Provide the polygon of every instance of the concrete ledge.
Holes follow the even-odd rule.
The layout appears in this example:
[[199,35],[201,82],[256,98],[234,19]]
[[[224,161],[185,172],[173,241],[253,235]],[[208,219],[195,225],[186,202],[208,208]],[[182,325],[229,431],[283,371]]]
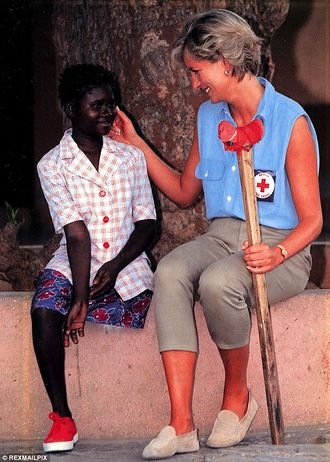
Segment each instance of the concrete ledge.
[[[85,438],[131,438],[152,436],[168,423],[169,405],[164,377],[155,334],[153,310],[151,308],[144,331],[117,329],[87,324],[85,337],[77,346],[71,346],[67,353],[67,381],[70,405],[78,425],[81,436]],[[290,426],[311,425],[330,421],[330,290],[307,290],[303,294],[272,306],[272,315],[285,425]],[[42,438],[49,429],[48,413],[50,408],[39,374],[33,352],[29,312],[31,293],[0,293],[0,323],[1,327],[0,350],[0,400],[1,404],[0,425],[0,439],[25,439]],[[201,308],[196,305],[196,318],[199,330],[200,354],[197,371],[194,404],[195,422],[203,436],[210,431],[222,398],[223,372],[216,347],[209,338]],[[253,313],[253,329],[251,341],[251,356],[249,368],[249,380],[252,392],[261,406],[253,425],[254,429],[269,428],[255,315]]]

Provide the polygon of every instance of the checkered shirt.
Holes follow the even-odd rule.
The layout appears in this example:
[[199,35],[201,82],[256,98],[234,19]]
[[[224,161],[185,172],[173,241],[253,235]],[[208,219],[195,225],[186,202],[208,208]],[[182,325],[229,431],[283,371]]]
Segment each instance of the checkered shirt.
[[[147,219],[156,219],[155,209],[143,153],[134,147],[104,137],[98,172],[71,137],[71,129],[65,132],[60,144],[47,153],[39,162],[37,168],[42,188],[48,204],[56,233],[64,233],[59,247],[46,267],[58,270],[72,282],[71,271],[67,253],[66,241],[63,226],[82,219],[89,230],[91,241],[91,268],[90,281],[91,285],[97,271],[104,263],[113,259],[125,245],[134,229],[134,222]],[[152,273],[147,255],[143,253],[123,269],[117,277],[115,288],[123,300],[127,300],[147,289],[152,289]]]

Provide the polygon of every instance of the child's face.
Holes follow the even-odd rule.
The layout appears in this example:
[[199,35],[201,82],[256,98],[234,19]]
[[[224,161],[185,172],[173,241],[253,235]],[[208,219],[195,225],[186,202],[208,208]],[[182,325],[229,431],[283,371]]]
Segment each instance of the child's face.
[[81,98],[75,105],[73,117],[71,118],[73,127],[86,135],[93,136],[102,136],[108,133],[115,117],[115,102],[112,90],[109,85],[105,87],[99,87],[93,89],[81,97]]

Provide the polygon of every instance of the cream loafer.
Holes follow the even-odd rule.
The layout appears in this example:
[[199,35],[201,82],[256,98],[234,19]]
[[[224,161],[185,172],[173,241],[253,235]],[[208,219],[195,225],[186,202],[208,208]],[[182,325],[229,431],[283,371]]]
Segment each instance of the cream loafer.
[[210,435],[206,443],[210,448],[217,448],[228,447],[237,444],[245,438],[247,432],[258,409],[258,405],[252,396],[250,391],[249,396],[249,401],[247,411],[243,418],[239,421],[239,417],[233,412],[228,410],[223,410],[219,412]]
[[142,455],[143,459],[160,459],[170,457],[177,453],[184,453],[199,451],[199,443],[197,435],[197,428],[191,432],[180,435],[176,435],[174,427],[170,426],[166,426],[160,431],[159,435],[148,444],[144,449]]

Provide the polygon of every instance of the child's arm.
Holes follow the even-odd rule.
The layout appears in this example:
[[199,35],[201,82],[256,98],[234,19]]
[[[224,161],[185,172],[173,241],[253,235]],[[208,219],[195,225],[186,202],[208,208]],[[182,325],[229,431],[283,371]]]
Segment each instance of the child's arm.
[[113,288],[114,288],[117,276],[118,276],[119,272],[135,259],[150,246],[156,235],[156,221],[152,219],[145,219],[134,223],[135,228],[127,242],[123,248],[114,259],[102,265],[95,276],[93,283],[93,287],[90,293],[90,297],[94,298]]
[[84,322],[87,314],[90,268],[90,238],[89,233],[83,221],[83,218],[76,205],[69,190],[61,169],[61,165],[58,160],[59,148],[57,147],[42,158],[37,167],[42,189],[48,204],[54,227],[56,233],[65,233],[67,244],[67,251],[73,279],[73,287],[74,291],[70,310],[66,324],[64,334],[64,345],[69,346],[69,334],[75,344],[79,341],[76,332],[77,328],[80,337],[84,335]]
[[87,313],[89,294],[89,285],[91,254],[91,249],[90,236],[87,228],[84,222],[80,220],[68,224],[64,226],[64,230],[66,238],[68,257],[72,274],[73,287],[73,291],[70,310],[66,320],[64,332],[64,346],[69,347],[69,335],[75,344],[78,343],[77,330],[80,337],[84,337],[84,326]]

